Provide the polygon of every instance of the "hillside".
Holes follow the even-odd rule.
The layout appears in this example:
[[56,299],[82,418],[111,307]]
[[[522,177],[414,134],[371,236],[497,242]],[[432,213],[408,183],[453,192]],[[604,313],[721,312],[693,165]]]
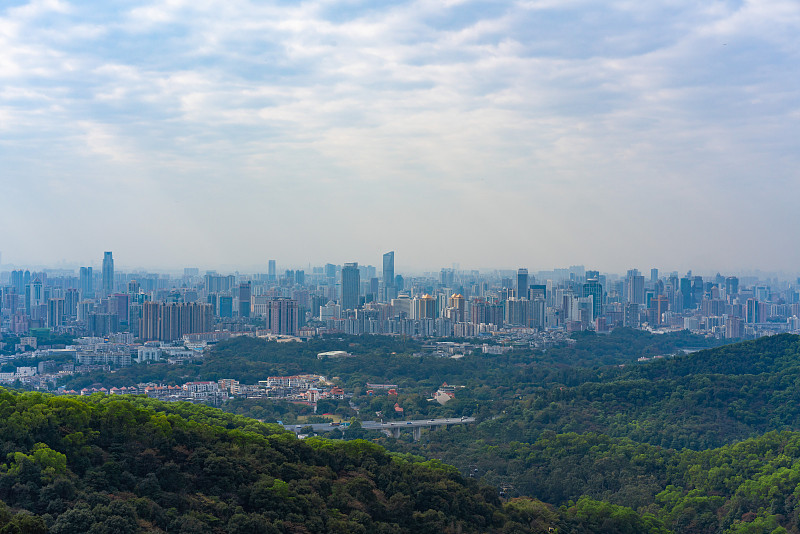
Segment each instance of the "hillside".
[[319,439],[300,441],[280,428],[205,407],[176,403],[162,403],[142,398],[96,396],[78,399],[0,390],[0,446],[4,461],[0,466],[0,514],[1,532],[103,533],[166,532],[186,533],[423,532],[548,532],[551,526],[562,532],[591,533],[597,524],[611,525],[619,531],[663,531],[657,518],[625,508],[587,499],[558,510],[531,499],[514,499],[502,503],[496,489],[461,476],[453,467],[416,457],[391,455],[378,446],[362,440],[336,442]]
[[533,442],[546,431],[563,432],[597,432],[665,447],[703,449],[720,446],[775,430],[800,430],[800,390],[795,385],[800,382],[800,336],[785,334],[619,368],[600,368],[583,374],[583,380],[571,380],[536,381],[518,386],[517,401],[503,407],[503,413],[478,427],[488,439],[503,442],[519,441]]
[[459,448],[458,435],[468,442],[467,432],[460,429],[449,433],[450,446],[440,442],[428,444],[425,453],[468,465],[487,480],[504,481],[521,494],[532,495],[553,505],[563,505],[587,497],[610,504],[625,505],[639,511],[652,513],[674,532],[685,534],[800,532],[800,502],[797,497],[800,486],[800,432],[774,432],[719,448],[700,451],[667,449],[601,434],[547,433],[532,443],[491,444],[479,439]]

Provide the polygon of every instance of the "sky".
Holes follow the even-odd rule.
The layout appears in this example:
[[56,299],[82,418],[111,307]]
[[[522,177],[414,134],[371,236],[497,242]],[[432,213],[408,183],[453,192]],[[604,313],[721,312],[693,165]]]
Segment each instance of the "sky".
[[285,267],[353,261],[380,266],[382,252],[396,250],[397,271],[451,266],[544,269],[575,264],[610,272],[659,267],[665,270],[800,270],[800,1],[740,1],[651,0],[396,1],[96,0],[3,0],[0,13],[0,261],[7,265],[99,264],[104,250],[113,250],[117,267],[264,269],[268,258]]

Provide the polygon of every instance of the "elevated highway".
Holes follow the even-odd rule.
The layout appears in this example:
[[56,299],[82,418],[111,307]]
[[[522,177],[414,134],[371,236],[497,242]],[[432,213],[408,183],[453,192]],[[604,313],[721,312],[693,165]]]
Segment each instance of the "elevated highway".
[[[399,438],[401,431],[411,431],[414,440],[419,441],[422,428],[428,428],[447,427],[453,425],[475,424],[475,417],[462,417],[460,418],[448,418],[382,422],[380,421],[365,421],[361,422],[362,428],[368,430],[378,430],[384,432],[387,436]],[[311,427],[315,433],[320,433],[329,432],[336,429],[345,429],[349,425],[346,423],[341,424],[333,423],[284,425],[286,429],[294,432],[299,435],[303,428]]]

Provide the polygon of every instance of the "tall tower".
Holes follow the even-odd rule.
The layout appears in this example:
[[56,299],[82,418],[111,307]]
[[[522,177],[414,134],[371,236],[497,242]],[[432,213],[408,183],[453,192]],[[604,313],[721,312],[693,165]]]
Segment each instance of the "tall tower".
[[394,263],[394,251],[383,254],[383,281],[385,294],[383,296],[383,301],[388,302],[396,296],[395,286]]
[[593,314],[594,319],[603,315],[603,302],[604,294],[603,287],[597,278],[589,278],[583,286],[582,296],[585,297],[592,296]]
[[268,280],[271,281],[275,281],[276,279],[276,260],[272,259],[268,261]]
[[627,290],[627,302],[634,303],[641,305],[645,304],[644,283],[644,278],[637,269],[632,269],[628,271],[626,280]]
[[343,310],[356,309],[359,303],[360,289],[360,273],[357,262],[345,263],[342,269],[342,273],[341,294],[342,292],[341,305]]
[[114,263],[111,251],[105,251],[102,266],[102,278],[103,292],[106,297],[113,292],[114,280]]
[[517,298],[527,298],[528,294],[529,280],[529,276],[527,268],[519,268],[517,275]]
[[250,317],[251,307],[251,285],[250,281],[240,283],[239,288],[239,317]]
[[92,267],[81,267],[79,273],[79,282],[82,299],[93,298],[94,296],[93,273]]

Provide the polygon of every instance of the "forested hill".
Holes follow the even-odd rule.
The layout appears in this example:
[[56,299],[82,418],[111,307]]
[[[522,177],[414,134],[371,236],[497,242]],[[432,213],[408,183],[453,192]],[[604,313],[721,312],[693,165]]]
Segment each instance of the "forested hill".
[[[621,504],[652,513],[674,532],[682,534],[782,534],[800,532],[800,432],[774,432],[720,448],[701,451],[667,449],[595,433],[558,435],[549,431],[533,443],[513,443],[500,447],[472,441],[472,447],[458,450],[453,444],[439,448],[441,442],[429,444],[428,453],[442,455],[447,462],[457,455],[461,461],[476,468],[482,477],[510,482],[518,493],[533,495],[556,506],[586,496],[612,504]],[[459,435],[468,437],[469,430],[458,428],[444,436],[456,443]]]
[[137,398],[97,396],[78,399],[0,390],[0,527],[0,533],[122,534],[139,532],[202,533],[401,533],[537,532],[588,533],[610,528],[614,532],[665,532],[659,519],[621,506],[585,499],[559,510],[532,499],[514,499],[501,503],[496,489],[462,476],[452,467],[417,457],[390,455],[377,445],[361,440],[336,442],[319,439],[299,440],[279,428],[205,407]]
[[780,334],[773,336],[767,336],[751,341],[747,341],[660,360],[647,365],[635,367],[629,374],[628,378],[640,378],[657,379],[674,378],[702,374],[736,375],[770,373],[776,373],[800,367],[800,336],[792,334]]
[[572,387],[567,383],[543,383],[529,395],[505,409],[505,413],[479,426],[478,431],[494,442],[535,441],[547,430],[558,432],[597,432],[666,447],[702,449],[719,446],[775,430],[800,430],[800,358],[800,336],[786,334],[624,367],[620,372],[601,374]]

